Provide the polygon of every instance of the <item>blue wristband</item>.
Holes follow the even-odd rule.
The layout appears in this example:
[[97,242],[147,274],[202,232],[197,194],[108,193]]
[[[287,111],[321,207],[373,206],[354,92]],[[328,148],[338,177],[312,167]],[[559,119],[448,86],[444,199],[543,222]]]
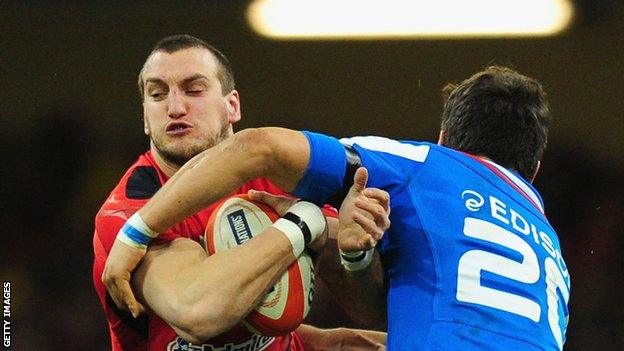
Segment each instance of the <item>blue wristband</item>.
[[130,217],[117,234],[117,239],[132,247],[140,249],[146,249],[148,244],[150,243],[153,238],[157,237],[159,233],[154,231],[143,221],[138,212]]
[[148,245],[151,241],[153,239],[149,236],[143,233],[128,223],[125,223],[121,230],[126,237],[132,241],[138,244],[144,245]]

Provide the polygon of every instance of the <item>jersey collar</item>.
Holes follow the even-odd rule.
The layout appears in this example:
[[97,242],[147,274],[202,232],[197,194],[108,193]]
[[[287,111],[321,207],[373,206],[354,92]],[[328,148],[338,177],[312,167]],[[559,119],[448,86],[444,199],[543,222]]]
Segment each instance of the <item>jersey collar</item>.
[[545,213],[541,199],[535,190],[520,177],[503,167],[489,160],[483,159],[467,153],[463,153],[479,162],[489,169],[518,192],[543,214]]

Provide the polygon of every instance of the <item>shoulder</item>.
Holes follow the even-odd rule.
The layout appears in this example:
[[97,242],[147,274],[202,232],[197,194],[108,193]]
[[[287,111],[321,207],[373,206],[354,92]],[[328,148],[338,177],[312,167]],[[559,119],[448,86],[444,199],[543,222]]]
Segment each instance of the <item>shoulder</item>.
[[160,188],[165,181],[156,166],[149,161],[145,154],[140,156],[137,160],[125,173],[109,195],[98,212],[95,217],[95,233],[102,243],[107,252],[110,248],[118,231],[128,218],[144,205]]
[[127,202],[138,201],[144,201],[152,197],[162,186],[166,180],[164,174],[159,170],[152,157],[149,157],[149,152],[139,156],[137,160],[131,165],[121,178],[119,182],[112,191],[104,204],[103,208],[109,205],[123,205]]
[[127,199],[135,200],[148,199],[152,197],[160,188],[162,185],[157,169],[151,165],[139,165],[130,170],[129,171],[125,182],[120,183],[124,189],[124,194]]

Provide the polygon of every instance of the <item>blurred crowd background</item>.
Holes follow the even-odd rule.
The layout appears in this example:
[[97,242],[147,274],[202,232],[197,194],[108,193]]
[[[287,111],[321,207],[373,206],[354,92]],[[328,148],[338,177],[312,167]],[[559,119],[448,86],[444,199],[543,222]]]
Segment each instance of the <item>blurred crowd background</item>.
[[[536,184],[544,198],[549,219],[557,229],[572,278],[571,316],[566,350],[620,350],[624,342],[624,259],[622,253],[624,241],[624,6],[617,0],[576,0],[577,14],[571,28],[558,36],[544,38],[362,41],[274,41],[257,36],[248,26],[244,16],[246,1],[169,1],[109,2],[7,1],[0,6],[0,156],[1,205],[0,278],[12,281],[12,341],[14,350],[110,350],[106,323],[91,282],[93,218],[102,202],[137,155],[149,147],[142,130],[142,109],[136,84],[138,72],[152,46],[164,36],[186,33],[197,36],[219,47],[231,60],[242,99],[243,120],[237,128],[273,125],[320,131],[339,136],[370,134],[424,140],[436,140],[442,104],[440,89],[448,82],[461,80],[493,63],[508,65],[541,81],[549,94],[554,117],[548,146]],[[320,326],[352,325],[321,287],[309,320]]]

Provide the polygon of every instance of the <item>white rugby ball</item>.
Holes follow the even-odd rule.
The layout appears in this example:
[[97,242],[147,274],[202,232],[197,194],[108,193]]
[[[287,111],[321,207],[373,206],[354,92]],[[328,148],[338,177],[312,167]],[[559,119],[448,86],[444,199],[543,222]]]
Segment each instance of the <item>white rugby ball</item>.
[[[309,255],[304,251],[301,256],[297,259],[281,277],[255,309],[244,319],[243,324],[252,332],[269,336],[283,335],[296,329],[308,314],[313,295],[314,281],[313,263]],[[264,204],[250,201],[246,195],[237,195],[226,199],[217,205],[208,222],[205,233],[205,241],[206,249],[210,255],[242,244],[261,233],[266,228],[279,218],[278,214],[271,208]],[[241,262],[239,264],[254,264]]]

